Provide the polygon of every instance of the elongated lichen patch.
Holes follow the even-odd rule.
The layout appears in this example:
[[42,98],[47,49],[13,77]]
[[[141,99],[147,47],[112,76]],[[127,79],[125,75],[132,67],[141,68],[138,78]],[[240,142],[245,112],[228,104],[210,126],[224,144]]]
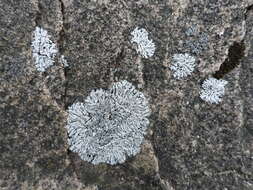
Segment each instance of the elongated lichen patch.
[[54,43],[50,40],[50,36],[47,31],[42,28],[38,27],[37,26],[35,30],[33,33],[32,50],[33,56],[37,70],[43,72],[49,67],[53,65],[55,56],[58,51],[58,50],[55,43]]

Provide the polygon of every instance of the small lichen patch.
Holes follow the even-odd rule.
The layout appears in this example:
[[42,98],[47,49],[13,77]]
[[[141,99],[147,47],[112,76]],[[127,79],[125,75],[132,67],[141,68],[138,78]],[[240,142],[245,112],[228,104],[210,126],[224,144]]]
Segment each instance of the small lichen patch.
[[33,33],[32,49],[33,57],[35,61],[35,65],[38,71],[43,72],[49,67],[53,65],[55,56],[58,51],[58,50],[55,43],[54,43],[50,40],[50,36],[47,31],[42,28],[38,27],[37,26],[35,30]]
[[220,79],[216,79],[211,77],[211,78],[205,80],[202,85],[202,89],[200,93],[200,98],[209,103],[212,103],[217,104],[221,102],[223,97],[225,93],[225,86],[227,83],[227,81]]
[[69,67],[68,63],[64,55],[61,55],[60,59],[60,63],[64,66],[62,67]]
[[172,63],[170,67],[170,68],[173,72],[173,76],[178,79],[180,79],[189,76],[193,71],[195,67],[195,59],[194,57],[189,55],[190,54],[184,53],[186,54],[176,54],[173,56]]
[[131,43],[135,43],[137,46],[136,50],[142,57],[147,58],[152,57],[154,54],[156,47],[155,49],[155,45],[153,41],[153,40],[148,38],[148,32],[143,28],[139,29],[137,26],[131,33],[132,37],[131,39]]

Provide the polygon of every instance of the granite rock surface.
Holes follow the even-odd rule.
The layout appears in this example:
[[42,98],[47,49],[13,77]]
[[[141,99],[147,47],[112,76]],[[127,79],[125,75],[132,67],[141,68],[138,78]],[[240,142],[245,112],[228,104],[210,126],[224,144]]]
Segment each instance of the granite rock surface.
[[[19,0],[0,0],[0,189],[7,190],[42,190],[46,189],[65,190],[193,190],[201,189],[211,190],[253,190],[253,0],[138,0],[134,1],[122,0]],[[75,101],[82,101],[93,89],[109,87],[113,83],[122,80],[126,80],[132,83],[148,98],[152,112],[150,119],[150,126],[140,153],[136,156],[128,159],[125,163],[112,166],[105,164],[93,165],[80,159],[78,155],[68,150],[66,125],[67,117],[67,108]],[[55,64],[44,72],[37,71],[33,60],[31,47],[32,33],[37,25],[46,29],[59,48],[58,59],[64,54],[69,66],[65,68],[56,57]],[[221,104],[209,104],[200,99],[199,93],[202,82],[212,76],[228,81],[225,95]],[[130,33],[137,26],[145,28],[156,45],[155,55],[148,59],[142,58],[138,55],[130,41]],[[197,65],[192,75],[182,80],[175,79],[169,67],[174,53],[188,53],[196,57]]]

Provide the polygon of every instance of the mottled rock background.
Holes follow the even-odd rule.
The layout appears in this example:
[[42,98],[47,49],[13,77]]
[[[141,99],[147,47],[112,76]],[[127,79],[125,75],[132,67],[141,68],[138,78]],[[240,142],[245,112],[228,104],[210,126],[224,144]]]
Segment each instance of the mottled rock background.
[[[0,190],[7,190],[38,190],[50,189],[61,190],[209,190],[253,190],[253,184],[253,0],[245,0],[113,0],[0,0]],[[113,166],[103,164],[95,165],[82,161],[77,154],[68,151],[66,128],[67,107],[77,100],[83,100],[92,89],[109,87],[112,83],[123,79],[130,81],[148,97],[152,111],[150,128],[140,154],[127,160],[124,164]],[[31,52],[31,35],[36,26],[40,26],[49,31],[53,41],[58,43],[59,53],[65,55],[70,67],[64,68],[58,61],[44,73],[36,71]],[[211,105],[204,102],[199,98],[199,91],[202,81],[211,75],[227,80],[226,94],[222,103],[218,105]],[[187,52],[195,55],[198,61],[197,68],[191,76],[184,80],[175,80],[168,68],[173,54]],[[140,59],[130,41],[130,32],[137,26],[144,27],[149,32],[157,47],[155,54],[151,59]]]

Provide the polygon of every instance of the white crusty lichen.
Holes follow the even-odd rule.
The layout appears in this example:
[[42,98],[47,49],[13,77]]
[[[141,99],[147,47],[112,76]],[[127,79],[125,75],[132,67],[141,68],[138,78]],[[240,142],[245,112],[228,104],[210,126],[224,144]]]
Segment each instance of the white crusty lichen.
[[139,91],[130,83],[124,80],[120,82],[114,83],[110,89],[106,90],[101,89],[93,90],[83,103],[78,102],[69,107],[68,112],[69,113],[66,127],[69,135],[69,140],[70,150],[79,154],[82,160],[88,161],[94,164],[105,163],[112,164],[123,163],[127,157],[136,155],[140,151],[140,147],[147,129],[149,122],[148,117],[150,114],[148,103],[143,93]]
[[203,82],[201,92],[200,90],[200,95],[201,99],[202,99],[207,102],[210,103],[218,104],[219,103],[222,101],[222,97],[224,96],[225,92],[225,86],[228,82],[224,80],[220,79],[216,79],[212,77],[207,79]]
[[64,55],[61,55],[60,59],[60,63],[64,66],[62,67],[69,67],[68,63]]
[[189,76],[193,71],[195,67],[195,57],[192,56],[186,53],[184,54],[177,54],[173,55],[172,62],[170,68],[173,72],[173,76],[178,79],[180,79]]
[[38,71],[44,72],[48,67],[52,66],[54,62],[54,58],[58,50],[55,43],[54,43],[50,40],[50,36],[46,30],[42,28],[38,27],[37,26],[35,30],[33,33],[32,50],[33,56],[35,61],[35,65]]
[[155,49],[155,45],[153,41],[153,40],[148,38],[148,32],[143,28],[139,29],[137,26],[131,33],[132,37],[131,39],[131,43],[136,43],[137,47],[136,49],[137,53],[139,53],[142,57],[147,58],[152,57],[154,54],[156,47]]

